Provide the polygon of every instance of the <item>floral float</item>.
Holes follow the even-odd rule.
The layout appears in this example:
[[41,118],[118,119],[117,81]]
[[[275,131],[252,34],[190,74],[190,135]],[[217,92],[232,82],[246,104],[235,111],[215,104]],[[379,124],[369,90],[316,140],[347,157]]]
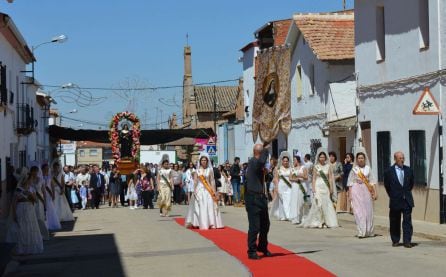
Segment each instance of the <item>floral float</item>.
[[112,153],[113,157],[117,163],[121,161],[121,146],[119,140],[119,123],[123,120],[127,120],[132,122],[132,146],[131,153],[132,157],[135,162],[139,162],[140,148],[140,137],[141,133],[140,128],[140,121],[136,115],[132,113],[126,111],[126,112],[117,113],[113,118],[110,124],[110,130],[109,135],[111,143]]

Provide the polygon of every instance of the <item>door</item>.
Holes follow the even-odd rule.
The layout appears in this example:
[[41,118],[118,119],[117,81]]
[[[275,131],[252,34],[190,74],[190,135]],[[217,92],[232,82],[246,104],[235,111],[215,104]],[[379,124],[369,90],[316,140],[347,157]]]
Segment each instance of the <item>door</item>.
[[339,137],[339,155],[338,160],[341,162],[343,162],[344,159],[346,154],[346,137]]
[[371,142],[371,122],[369,121],[365,122],[361,122],[360,124],[362,135],[362,146],[365,148],[371,164],[372,162]]

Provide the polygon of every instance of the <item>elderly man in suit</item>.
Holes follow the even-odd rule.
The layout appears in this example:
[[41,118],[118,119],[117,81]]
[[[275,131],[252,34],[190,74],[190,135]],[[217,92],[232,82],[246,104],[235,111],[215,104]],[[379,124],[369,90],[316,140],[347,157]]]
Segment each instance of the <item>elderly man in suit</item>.
[[407,248],[411,248],[416,245],[411,242],[413,231],[411,216],[412,210],[414,206],[414,202],[412,194],[412,190],[414,185],[414,177],[413,172],[409,167],[404,165],[405,158],[403,153],[399,151],[394,154],[394,159],[395,163],[385,172],[384,179],[384,185],[390,200],[389,206],[390,233],[393,247],[400,246],[401,220],[401,213],[403,217],[402,227],[403,231],[403,245]]
[[99,167],[96,165],[94,165],[90,180],[90,187],[93,189],[91,193],[92,195],[92,209],[94,208],[99,209],[99,206],[103,189],[105,186],[105,180],[104,175],[102,175],[99,171]]

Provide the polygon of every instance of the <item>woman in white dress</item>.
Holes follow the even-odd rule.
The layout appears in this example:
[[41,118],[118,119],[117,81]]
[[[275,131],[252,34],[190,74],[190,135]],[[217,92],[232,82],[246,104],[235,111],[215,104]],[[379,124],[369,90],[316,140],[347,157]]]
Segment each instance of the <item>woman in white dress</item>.
[[157,182],[158,198],[157,200],[160,211],[160,216],[164,217],[168,216],[171,209],[172,201],[171,202],[172,197],[173,183],[171,169],[169,166],[169,158],[167,155],[163,155],[161,164],[161,168],[158,171],[157,178]]
[[38,171],[38,167],[33,166],[29,174],[25,171],[22,170],[23,175],[16,189],[11,207],[12,222],[8,229],[6,238],[6,242],[11,243],[17,243],[14,250],[14,254],[21,255],[38,254],[43,252],[43,241],[36,216],[35,209],[33,205],[36,200],[35,195],[31,190],[31,183],[32,179],[37,177]]
[[53,162],[51,175],[52,177],[52,181],[54,185],[54,203],[56,211],[61,222],[74,221],[74,217],[66,197],[65,194],[65,189],[64,176],[58,161]]
[[322,228],[325,226],[331,228],[338,227],[338,222],[336,213],[332,199],[332,195],[336,194],[336,190],[333,172],[330,164],[327,160],[327,152],[325,149],[319,148],[316,156],[317,162],[313,169],[313,179],[312,184],[313,194],[312,205],[308,216],[303,221],[302,226],[308,228]]
[[300,156],[294,156],[293,159],[293,164],[292,173],[290,179],[292,182],[290,209],[290,219],[293,224],[300,224],[304,215],[308,210],[304,208],[307,201],[309,202],[308,192],[306,190],[306,183],[305,183],[308,179],[308,175],[306,167],[302,165],[302,162]]
[[223,165],[219,165],[219,170],[221,175],[220,180],[221,186],[217,188],[218,195],[219,199],[219,204],[220,206],[224,206],[226,205],[226,201],[229,190],[232,186],[230,182],[230,176]]
[[273,201],[271,210],[270,211],[270,215],[282,221],[291,220],[291,214],[290,216],[291,206],[291,194],[292,186],[290,178],[292,173],[292,169],[290,165],[290,159],[291,155],[287,152],[283,151],[280,155],[278,162],[278,166],[274,172],[274,177],[273,181],[278,190]]
[[189,204],[191,198],[194,190],[194,181],[193,176],[195,172],[195,168],[193,163],[191,160],[188,165],[188,167],[185,173],[185,184],[186,200],[186,204]]
[[218,206],[218,200],[216,194],[216,187],[214,177],[213,169],[210,163],[208,154],[204,153],[199,158],[196,173],[194,174],[195,184],[194,192],[191,201],[189,205],[185,222],[185,227],[193,227],[205,230],[210,229],[221,228],[225,227],[222,222],[220,210]]
[[54,190],[54,185],[52,181],[51,176],[49,173],[49,166],[45,163],[41,168],[42,172],[43,184],[45,191],[45,198],[46,216],[47,226],[50,231],[60,230],[61,226],[60,221],[55,208],[54,201],[55,197]]
[[44,182],[40,167],[37,162],[33,162],[32,169],[35,167],[37,170],[37,175],[32,171],[33,175],[31,175],[31,186],[30,190],[34,193],[36,200],[34,204],[36,215],[40,230],[43,240],[49,240],[49,235],[48,228],[46,224],[45,207],[45,196],[44,198],[45,193]]

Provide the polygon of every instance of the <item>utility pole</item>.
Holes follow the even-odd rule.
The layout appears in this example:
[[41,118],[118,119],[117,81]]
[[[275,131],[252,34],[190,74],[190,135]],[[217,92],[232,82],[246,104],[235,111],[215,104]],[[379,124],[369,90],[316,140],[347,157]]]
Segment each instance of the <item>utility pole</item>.
[[345,12],[346,8],[346,0],[343,0],[343,9]]
[[216,127],[217,123],[217,109],[216,92],[216,87],[214,84],[213,89],[213,102],[214,108],[213,106],[214,113],[213,117],[214,121],[214,132],[217,133]]

